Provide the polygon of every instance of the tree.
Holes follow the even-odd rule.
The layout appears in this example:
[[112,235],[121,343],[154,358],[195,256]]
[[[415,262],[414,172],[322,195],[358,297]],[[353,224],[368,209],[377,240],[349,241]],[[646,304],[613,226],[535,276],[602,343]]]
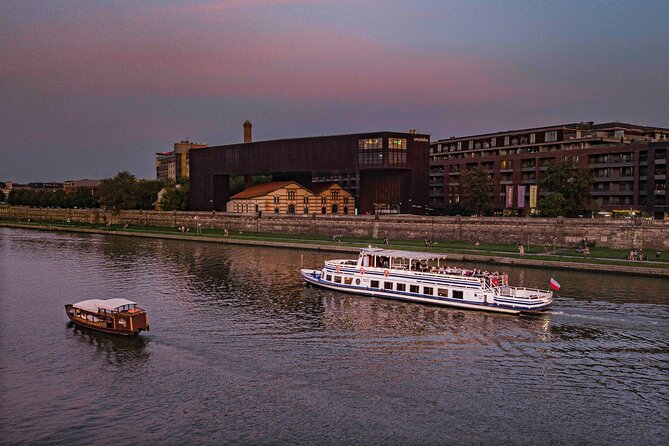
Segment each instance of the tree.
[[164,186],[163,181],[157,180],[139,180],[137,183],[137,194],[136,198],[137,208],[146,210],[153,209],[154,205],[158,198],[158,194]]
[[160,205],[161,209],[165,211],[180,210],[188,210],[189,196],[189,183],[188,179],[178,181],[180,184],[165,186],[165,193],[161,196]]
[[478,166],[466,171],[463,176],[464,196],[462,202],[463,207],[468,213],[478,215],[485,215],[490,213],[492,209],[490,195],[493,191],[493,185],[486,168]]
[[137,195],[138,197],[138,186],[135,176],[126,171],[118,173],[114,178],[103,179],[100,185],[99,191],[100,201],[101,205],[113,210],[130,209],[135,209],[138,204]]
[[[593,182],[593,175],[591,170],[587,168],[580,168],[572,158],[569,158],[565,161],[551,164],[542,177],[541,184],[545,190],[554,193],[559,193],[565,200],[560,216],[574,217],[583,209],[589,198],[590,194],[590,189]],[[562,202],[558,197],[554,197],[552,203],[549,203],[553,211],[557,210],[552,206]],[[540,205],[541,208],[545,207]]]
[[568,205],[568,201],[561,193],[557,192],[553,192],[547,196],[542,199],[539,205],[540,212],[542,216],[547,217],[553,217],[564,216],[566,213],[566,209]]
[[3,191],[0,190],[0,202],[4,202],[5,198]]

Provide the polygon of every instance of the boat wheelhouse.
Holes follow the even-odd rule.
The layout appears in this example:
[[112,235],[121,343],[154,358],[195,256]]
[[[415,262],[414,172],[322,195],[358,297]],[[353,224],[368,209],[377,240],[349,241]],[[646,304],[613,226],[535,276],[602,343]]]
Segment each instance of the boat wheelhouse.
[[148,318],[145,310],[139,308],[135,302],[121,298],[117,298],[105,300],[95,299],[82,301],[74,304],[65,304],[66,312],[71,322],[80,326],[108,333],[130,336],[135,336],[144,330],[149,330]]
[[302,269],[301,276],[307,284],[352,293],[424,303],[515,314],[545,309],[553,303],[553,291],[510,286],[506,274],[452,266],[452,261],[447,254],[368,248],[362,249],[357,260],[344,259],[326,261],[322,270]]

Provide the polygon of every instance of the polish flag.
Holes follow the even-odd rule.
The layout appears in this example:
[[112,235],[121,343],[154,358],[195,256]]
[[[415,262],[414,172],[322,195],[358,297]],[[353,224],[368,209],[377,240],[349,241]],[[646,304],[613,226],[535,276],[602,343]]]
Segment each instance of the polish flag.
[[558,291],[560,288],[561,287],[559,283],[553,278],[551,278],[550,282],[550,286],[553,290]]

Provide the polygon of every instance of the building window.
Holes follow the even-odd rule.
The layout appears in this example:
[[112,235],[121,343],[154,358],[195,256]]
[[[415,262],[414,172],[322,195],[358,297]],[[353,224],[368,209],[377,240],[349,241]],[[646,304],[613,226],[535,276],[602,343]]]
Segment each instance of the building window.
[[457,143],[457,150],[461,150],[462,148],[462,143],[463,142],[459,141]]
[[331,191],[331,197],[332,201],[337,201],[339,198],[339,191],[335,190]]
[[474,142],[475,141],[471,140],[469,141],[468,142],[468,147],[470,150],[474,148]]
[[504,145],[507,146],[510,144],[510,138],[509,136],[505,136],[504,139]]
[[333,204],[332,207],[332,214],[337,214],[338,212],[338,206],[337,204]]
[[490,142],[490,147],[496,147],[496,138],[492,138]]
[[327,197],[323,196],[321,198],[321,204],[324,205],[326,204],[326,198]]
[[308,205],[309,203],[309,196],[304,196],[303,199],[303,204]]
[[391,150],[395,149],[398,150],[406,150],[407,148],[407,140],[404,138],[389,138],[388,141],[388,148]]
[[326,206],[325,208],[324,205],[321,209],[321,213],[324,214],[328,213],[327,212]]
[[275,205],[278,205],[280,202],[280,197],[278,196],[274,196],[273,199]]
[[287,192],[288,200],[295,200],[296,196],[296,191],[294,190],[288,190]]
[[614,135],[615,138],[618,139],[624,139],[624,130],[615,130]]
[[545,142],[554,142],[558,140],[558,132],[556,131],[547,131],[549,132],[545,132]]
[[275,207],[274,209],[274,213],[277,214],[279,214],[280,211],[278,207]]
[[295,214],[295,205],[293,204],[289,204],[288,207],[288,214]]
[[348,205],[349,203],[349,198],[348,196],[344,196],[343,201],[344,205]]
[[370,138],[368,139],[362,139],[358,141],[358,146],[359,150],[365,150],[382,149],[383,145],[383,138]]
[[535,133],[531,133],[529,138],[529,142],[532,144],[536,143],[536,135]]
[[346,206],[344,206],[343,211],[344,214],[348,214],[348,207]]
[[308,214],[309,212],[309,208],[305,206],[304,209],[304,214]]

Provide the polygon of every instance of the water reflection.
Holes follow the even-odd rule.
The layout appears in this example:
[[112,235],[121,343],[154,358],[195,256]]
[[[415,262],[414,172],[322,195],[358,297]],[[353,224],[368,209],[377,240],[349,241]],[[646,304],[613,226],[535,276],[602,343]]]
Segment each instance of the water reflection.
[[108,363],[118,365],[138,365],[146,363],[150,359],[150,354],[147,348],[149,341],[143,336],[132,337],[116,336],[81,327],[71,322],[67,322],[66,327],[72,334],[72,338],[80,345],[84,345],[92,348],[96,357],[105,359]]

